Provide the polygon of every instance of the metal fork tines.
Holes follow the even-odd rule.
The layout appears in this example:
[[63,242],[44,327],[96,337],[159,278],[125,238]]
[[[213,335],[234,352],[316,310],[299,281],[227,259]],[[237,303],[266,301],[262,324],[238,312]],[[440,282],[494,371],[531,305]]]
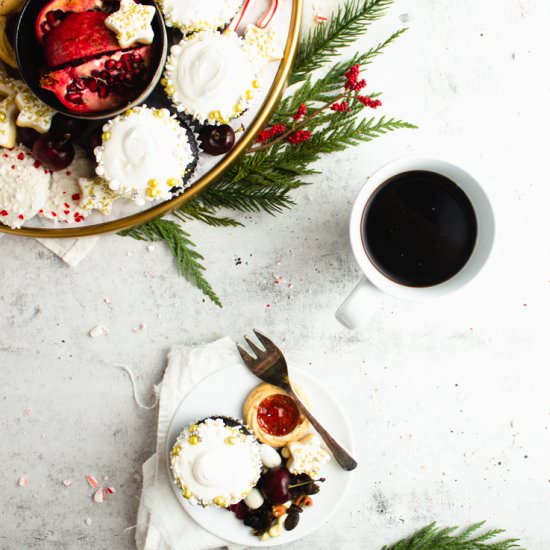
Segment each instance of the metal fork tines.
[[255,356],[252,355],[241,346],[237,345],[238,350],[247,368],[256,376],[266,382],[281,388],[291,395],[302,412],[308,419],[332,453],[336,461],[346,470],[353,470],[358,464],[343,446],[337,442],[313,415],[294,391],[289,379],[287,364],[282,352],[269,338],[254,329],[255,335],[263,346],[263,350],[250,339],[244,336],[245,340]]

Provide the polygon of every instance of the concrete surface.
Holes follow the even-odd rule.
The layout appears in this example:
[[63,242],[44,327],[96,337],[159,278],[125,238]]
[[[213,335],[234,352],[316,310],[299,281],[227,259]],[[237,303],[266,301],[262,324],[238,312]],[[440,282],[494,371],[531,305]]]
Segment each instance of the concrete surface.
[[[167,350],[176,343],[204,342],[227,334],[236,338],[256,326],[282,343],[292,362],[321,378],[344,403],[354,425],[361,466],[348,500],[327,526],[291,548],[375,550],[432,521],[462,525],[485,519],[489,526],[505,528],[531,550],[548,549],[548,511],[550,506],[548,329],[550,318],[550,183],[548,155],[550,49],[547,40],[550,5],[546,0],[461,0],[398,1],[385,20],[374,25],[364,44],[373,44],[406,22],[411,30],[367,71],[370,90],[384,90],[384,112],[420,124],[420,130],[397,133],[322,161],[312,186],[296,193],[297,207],[283,216],[240,216],[246,229],[212,229],[193,223],[188,226],[206,259],[208,277],[225,302],[223,311],[204,301],[200,293],[180,279],[166,250],[115,236],[105,237],[77,269],[69,269],[36,242],[10,237],[0,240],[0,549],[133,549],[133,530],[140,486],[139,468],[154,448],[156,412],[139,410],[133,402],[128,378],[112,365],[122,362],[135,370],[143,400],[162,375]],[[338,325],[332,314],[359,276],[346,239],[349,206],[366,176],[383,162],[407,153],[424,153],[456,160],[477,175],[494,200],[499,232],[493,260],[476,282],[460,293],[430,304],[403,303],[387,298],[365,329],[353,334]],[[118,492],[102,505],[92,503],[84,476],[107,477]],[[107,337],[90,338],[87,331],[100,323],[110,329]],[[28,487],[18,487],[19,477],[28,478]]]

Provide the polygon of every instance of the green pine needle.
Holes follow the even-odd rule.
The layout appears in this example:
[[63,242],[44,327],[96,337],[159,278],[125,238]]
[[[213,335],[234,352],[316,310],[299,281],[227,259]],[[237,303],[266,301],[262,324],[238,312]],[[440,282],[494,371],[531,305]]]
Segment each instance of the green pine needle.
[[118,233],[122,236],[128,236],[138,240],[156,242],[163,241],[169,248],[177,262],[180,273],[190,282],[199,289],[219,307],[223,307],[219,298],[203,275],[204,266],[199,262],[205,258],[193,249],[194,243],[189,239],[190,235],[184,231],[178,223],[170,220],[162,219],[154,219],[136,228],[129,229]]
[[384,546],[381,550],[505,550],[520,549],[519,539],[507,539],[489,543],[488,541],[495,538],[504,533],[504,530],[494,529],[479,533],[485,522],[479,522],[466,528],[460,533],[456,532],[459,527],[453,527],[439,528],[433,523],[421,529],[412,535],[390,546]]
[[308,75],[339,54],[343,48],[349,46],[365,32],[369,24],[382,16],[394,0],[351,0],[339,8],[326,24],[316,26],[301,44],[297,55],[293,72],[290,80],[291,84],[304,80]]
[[197,201],[193,201],[182,206],[172,214],[178,219],[183,222],[194,220],[200,221],[213,227],[243,227],[242,223],[232,218],[216,215],[215,209],[209,208],[203,204],[201,204]]

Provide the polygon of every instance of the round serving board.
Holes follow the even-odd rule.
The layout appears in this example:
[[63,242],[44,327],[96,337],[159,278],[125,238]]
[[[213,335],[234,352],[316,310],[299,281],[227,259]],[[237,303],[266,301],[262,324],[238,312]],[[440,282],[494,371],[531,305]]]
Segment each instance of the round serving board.
[[[26,237],[47,238],[82,237],[123,230],[138,225],[165,214],[190,200],[223,174],[239,156],[252,142],[257,134],[267,123],[283,91],[292,66],[297,48],[300,28],[302,8],[302,0],[282,0],[270,26],[277,32],[280,45],[284,52],[281,61],[268,63],[263,74],[263,80],[266,84],[253,105],[240,117],[230,123],[235,130],[244,127],[244,131],[238,132],[235,147],[224,156],[211,156],[201,152],[196,170],[187,189],[180,196],[154,205],[148,204],[141,206],[131,201],[121,199],[114,203],[112,214],[106,216],[94,211],[84,222],[76,224],[55,223],[41,218],[33,218],[19,230],[0,224],[0,233],[8,233]],[[254,23],[269,8],[270,0],[255,0],[247,12],[238,29],[239,35],[250,24]]]

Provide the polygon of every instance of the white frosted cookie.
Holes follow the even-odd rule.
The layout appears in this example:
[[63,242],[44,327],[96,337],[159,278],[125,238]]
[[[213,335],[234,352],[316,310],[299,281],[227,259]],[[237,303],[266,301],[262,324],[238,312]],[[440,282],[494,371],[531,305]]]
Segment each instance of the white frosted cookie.
[[105,20],[105,25],[116,34],[117,40],[122,48],[128,48],[136,43],[151,44],[154,38],[154,32],[151,24],[155,13],[155,7],[137,3],[132,0],[121,0],[119,10],[108,16]]
[[111,214],[113,202],[121,197],[118,194],[109,188],[108,184],[99,176],[94,178],[79,178],[79,184],[81,191],[81,200],[80,207],[86,211],[97,210],[106,215]]
[[47,200],[50,182],[50,173],[39,166],[31,155],[30,151],[23,147],[16,147],[10,150],[3,151],[0,157],[0,222],[13,228],[19,228],[27,221],[36,215],[44,206]]
[[19,91],[15,97],[15,102],[19,111],[16,122],[19,127],[30,127],[40,133],[45,133],[50,129],[51,123],[56,111],[44,103],[29,89],[25,91]]
[[170,189],[181,184],[181,178],[185,175],[187,167],[195,157],[186,131],[166,109],[154,109],[143,106],[132,109],[108,122],[103,128],[103,143],[94,150],[97,162],[96,174],[105,179],[111,189],[124,197],[142,204],[147,201],[167,199],[171,197]]
[[239,10],[243,2],[243,0],[161,0],[161,7],[165,17],[166,25],[178,28],[184,33],[190,33],[202,30],[215,30],[225,26]]
[[210,31],[203,31],[183,40],[172,48],[166,66],[163,82],[167,94],[178,111],[187,113],[199,122],[218,123],[225,124],[230,120],[239,116],[248,108],[260,85],[256,75],[255,65],[245,51],[244,42],[234,33],[222,34]]
[[80,206],[81,200],[81,189],[79,183],[80,178],[90,177],[94,171],[93,164],[87,157],[83,149],[79,147],[75,147],[75,157],[72,163],[66,169],[54,172],[51,177],[51,183],[47,201],[40,215],[53,221],[59,222],[76,223],[84,221],[89,212]]
[[7,148],[11,148],[14,147],[16,140],[16,127],[17,107],[13,96],[8,96],[0,101],[0,146]]

